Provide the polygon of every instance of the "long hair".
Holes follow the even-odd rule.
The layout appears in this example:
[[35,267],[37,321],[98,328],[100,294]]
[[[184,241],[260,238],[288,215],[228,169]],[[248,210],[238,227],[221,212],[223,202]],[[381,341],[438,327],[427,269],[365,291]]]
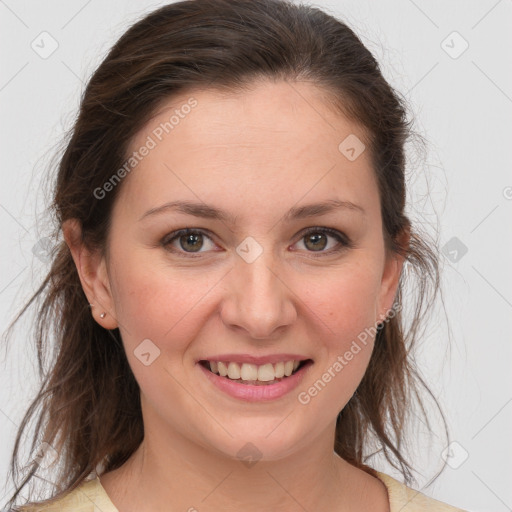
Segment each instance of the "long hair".
[[[8,506],[12,506],[23,488],[38,476],[37,452],[42,446],[58,454],[54,500],[80,485],[100,464],[108,472],[121,466],[136,451],[144,436],[139,387],[129,366],[118,329],[105,330],[93,318],[69,249],[62,236],[62,223],[70,218],[79,220],[84,246],[105,253],[112,209],[123,182],[101,198],[96,193],[127,161],[130,141],[165,101],[174,95],[195,88],[212,88],[235,92],[248,88],[258,79],[308,81],[321,89],[333,110],[360,124],[370,136],[368,149],[379,190],[386,248],[406,257],[394,304],[402,305],[404,284],[412,284],[417,296],[407,298],[413,316],[407,328],[400,308],[378,330],[371,359],[357,391],[337,417],[334,451],[350,463],[371,473],[371,468],[365,464],[365,453],[372,438],[388,461],[410,481],[412,467],[403,453],[405,427],[413,399],[420,401],[419,388],[426,387],[411,356],[424,316],[439,291],[439,262],[436,244],[426,235],[420,235],[406,215],[405,144],[413,132],[404,100],[385,80],[374,57],[348,25],[317,8],[284,0],[187,0],[163,6],[132,25],[114,45],[90,79],[84,91],[76,120],[68,135],[53,188],[51,209],[55,243],[49,270],[36,292],[16,316],[9,330],[34,303],[39,303],[34,332],[42,386],[23,417],[14,445],[10,471],[19,482]],[[31,446],[31,463],[20,467],[20,443],[31,418],[37,418]],[[398,242],[405,229],[410,231],[410,242],[406,248]]]

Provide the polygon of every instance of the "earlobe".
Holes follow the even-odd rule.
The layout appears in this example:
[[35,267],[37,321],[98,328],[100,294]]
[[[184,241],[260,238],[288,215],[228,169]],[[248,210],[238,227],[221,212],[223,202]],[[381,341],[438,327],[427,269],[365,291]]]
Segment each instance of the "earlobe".
[[64,238],[73,258],[82,287],[85,294],[91,307],[91,312],[93,316],[100,325],[107,329],[114,329],[118,326],[114,314],[114,307],[112,295],[110,291],[109,280],[106,270],[106,264],[105,259],[101,257],[99,251],[92,251],[85,246],[82,240],[80,222],[76,219],[69,219],[63,223],[62,228]]

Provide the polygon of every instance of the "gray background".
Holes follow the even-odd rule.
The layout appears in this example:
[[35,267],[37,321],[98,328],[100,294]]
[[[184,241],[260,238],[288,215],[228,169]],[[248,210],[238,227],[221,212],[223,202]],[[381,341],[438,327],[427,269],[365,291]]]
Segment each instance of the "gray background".
[[[445,301],[450,331],[440,310],[433,313],[416,359],[447,417],[453,444],[448,454],[440,429],[429,444],[421,442],[414,450],[414,463],[424,479],[419,485],[424,493],[471,511],[512,511],[512,448],[511,429],[512,409],[510,316],[512,308],[511,236],[512,184],[510,147],[512,127],[512,76],[509,53],[512,48],[512,0],[426,1],[401,0],[377,2],[355,1],[319,1],[314,4],[347,21],[380,62],[386,79],[408,98],[416,118],[416,129],[429,140],[428,154],[423,161],[411,155],[411,171],[408,178],[411,189],[410,217],[425,229],[438,230],[444,268]],[[47,203],[40,181],[65,130],[72,124],[84,83],[118,37],[140,16],[165,3],[127,0],[0,1],[0,99],[2,155],[0,198],[0,308],[2,332],[31,291],[36,289],[49,266],[32,248],[48,234],[47,227],[38,221]],[[37,369],[27,318],[12,340],[12,349],[0,360],[0,496],[11,490],[9,481],[3,489],[17,425],[37,386]],[[443,463],[443,453],[450,464],[432,486],[423,488]],[[374,460],[377,467],[397,476],[381,459]],[[426,429],[420,423],[416,438],[420,439]],[[52,45],[59,45],[50,56]]]

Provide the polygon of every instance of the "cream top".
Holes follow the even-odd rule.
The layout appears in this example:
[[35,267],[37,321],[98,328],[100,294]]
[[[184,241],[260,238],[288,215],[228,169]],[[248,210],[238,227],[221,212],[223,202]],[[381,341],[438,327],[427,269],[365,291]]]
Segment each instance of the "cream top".
[[[84,482],[74,490],[67,495],[52,504],[44,506],[23,506],[20,512],[119,512],[110,499],[97,476]],[[377,476],[387,488],[391,512],[468,512],[433,499],[407,486],[385,473],[376,472]]]

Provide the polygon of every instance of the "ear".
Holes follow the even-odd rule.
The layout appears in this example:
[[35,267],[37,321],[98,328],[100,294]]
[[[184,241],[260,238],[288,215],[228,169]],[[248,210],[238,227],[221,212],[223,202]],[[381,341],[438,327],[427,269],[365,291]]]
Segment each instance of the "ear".
[[[384,322],[393,305],[398,288],[400,277],[405,259],[405,255],[392,252],[388,252],[386,256],[386,260],[383,271],[381,283],[381,288],[377,308],[377,322]],[[399,236],[397,240],[398,245],[402,248],[402,252],[406,253],[409,246],[410,238],[410,225],[407,225]]]
[[[115,314],[114,303],[111,291],[109,279],[107,271],[105,258],[100,256],[99,251],[91,251],[82,243],[80,222],[76,219],[69,219],[63,223],[62,228],[64,237],[71,253],[78,272],[82,287],[87,298],[92,307],[92,315],[99,324],[106,329],[114,329],[118,326]],[[106,313],[103,318],[99,315]]]

